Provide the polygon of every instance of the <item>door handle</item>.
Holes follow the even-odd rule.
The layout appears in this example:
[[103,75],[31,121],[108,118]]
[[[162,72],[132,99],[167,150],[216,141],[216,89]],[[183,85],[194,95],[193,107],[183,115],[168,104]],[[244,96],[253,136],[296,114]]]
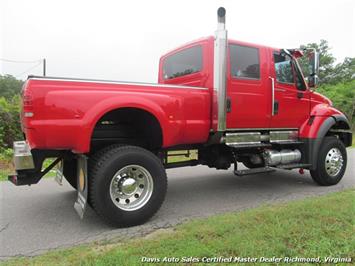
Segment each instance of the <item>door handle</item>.
[[229,113],[231,112],[231,99],[228,95],[227,99],[226,110],[227,113]]
[[286,92],[286,90],[281,88],[274,88],[275,91],[284,92]]

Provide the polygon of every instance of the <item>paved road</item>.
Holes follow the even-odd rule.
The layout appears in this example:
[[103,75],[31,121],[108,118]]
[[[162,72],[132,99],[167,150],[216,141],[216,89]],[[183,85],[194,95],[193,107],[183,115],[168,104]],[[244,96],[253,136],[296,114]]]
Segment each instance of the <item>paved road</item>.
[[116,229],[108,227],[98,218],[91,208],[87,210],[85,218],[81,221],[74,210],[73,205],[76,198],[76,192],[66,183],[61,186],[49,179],[43,180],[37,185],[29,187],[16,187],[8,182],[1,182],[0,187],[0,259],[4,259],[18,255],[36,255],[55,248],[66,247],[81,243],[102,239],[123,239],[146,234],[160,228],[164,228],[172,226],[194,217],[200,217],[228,211],[234,211],[252,207],[265,203],[280,201],[286,201],[340,190],[355,186],[355,149],[349,149],[348,168],[343,180],[337,186],[327,187],[320,187],[313,183],[308,172],[302,175],[295,171],[278,171],[273,173],[239,177],[234,176],[231,170],[225,171],[218,171],[202,166],[168,170],[169,187],[166,199],[161,209],[152,220],[144,225],[125,229]]

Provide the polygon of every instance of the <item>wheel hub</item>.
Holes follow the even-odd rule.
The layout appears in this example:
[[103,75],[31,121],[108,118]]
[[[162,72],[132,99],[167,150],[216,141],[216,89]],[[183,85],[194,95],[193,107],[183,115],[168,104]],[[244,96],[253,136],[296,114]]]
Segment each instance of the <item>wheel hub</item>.
[[110,187],[109,189],[112,202],[119,208],[126,211],[133,211],[142,208],[149,200],[152,194],[153,190],[153,179],[151,175],[144,167],[137,165],[129,165],[122,168],[116,172],[111,181]]
[[343,166],[343,158],[342,154],[338,148],[331,148],[333,149],[329,150],[325,159],[325,166],[327,174],[331,176],[335,176],[338,175],[341,170]]
[[135,179],[131,178],[125,178],[127,179],[123,179],[119,186],[121,192],[126,195],[131,195],[136,191],[137,187],[137,183]]

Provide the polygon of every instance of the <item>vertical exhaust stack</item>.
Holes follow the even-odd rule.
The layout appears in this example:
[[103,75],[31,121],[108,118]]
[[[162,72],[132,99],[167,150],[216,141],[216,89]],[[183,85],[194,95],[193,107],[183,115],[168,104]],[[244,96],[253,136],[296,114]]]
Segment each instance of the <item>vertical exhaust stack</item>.
[[212,127],[214,131],[222,132],[226,130],[226,101],[227,97],[226,88],[226,79],[227,57],[227,32],[225,28],[225,19],[226,11],[224,7],[220,7],[217,12],[218,21],[217,28],[215,32],[214,47],[214,81],[213,104],[213,116]]

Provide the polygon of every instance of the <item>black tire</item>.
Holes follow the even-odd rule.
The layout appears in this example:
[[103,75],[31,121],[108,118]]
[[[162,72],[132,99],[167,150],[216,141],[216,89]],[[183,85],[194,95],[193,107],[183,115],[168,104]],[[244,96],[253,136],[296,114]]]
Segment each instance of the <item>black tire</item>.
[[[310,171],[312,178],[316,183],[322,186],[329,186],[337,184],[342,178],[345,172],[347,163],[347,156],[346,149],[344,145],[338,138],[334,137],[325,137],[323,141],[319,150],[317,162],[317,168]],[[327,172],[326,165],[326,158],[329,152],[334,151],[335,148],[340,151],[343,161],[342,166],[337,174],[331,175]]]
[[65,178],[72,187],[76,190],[77,190],[77,161],[76,159],[68,160],[64,159],[63,164],[63,174]]
[[[143,223],[150,219],[159,209],[163,202],[166,194],[167,186],[167,179],[165,170],[161,161],[151,152],[140,147],[132,146],[112,145],[100,151],[90,159],[89,174],[89,188],[90,202],[96,213],[100,216],[109,224],[116,227],[124,227],[138,225]],[[137,209],[133,210],[125,210],[118,207],[112,198],[111,188],[114,177],[119,171],[131,165],[136,165],[145,169],[149,173],[152,180],[151,195],[145,203]],[[120,180],[125,179],[120,176]]]

